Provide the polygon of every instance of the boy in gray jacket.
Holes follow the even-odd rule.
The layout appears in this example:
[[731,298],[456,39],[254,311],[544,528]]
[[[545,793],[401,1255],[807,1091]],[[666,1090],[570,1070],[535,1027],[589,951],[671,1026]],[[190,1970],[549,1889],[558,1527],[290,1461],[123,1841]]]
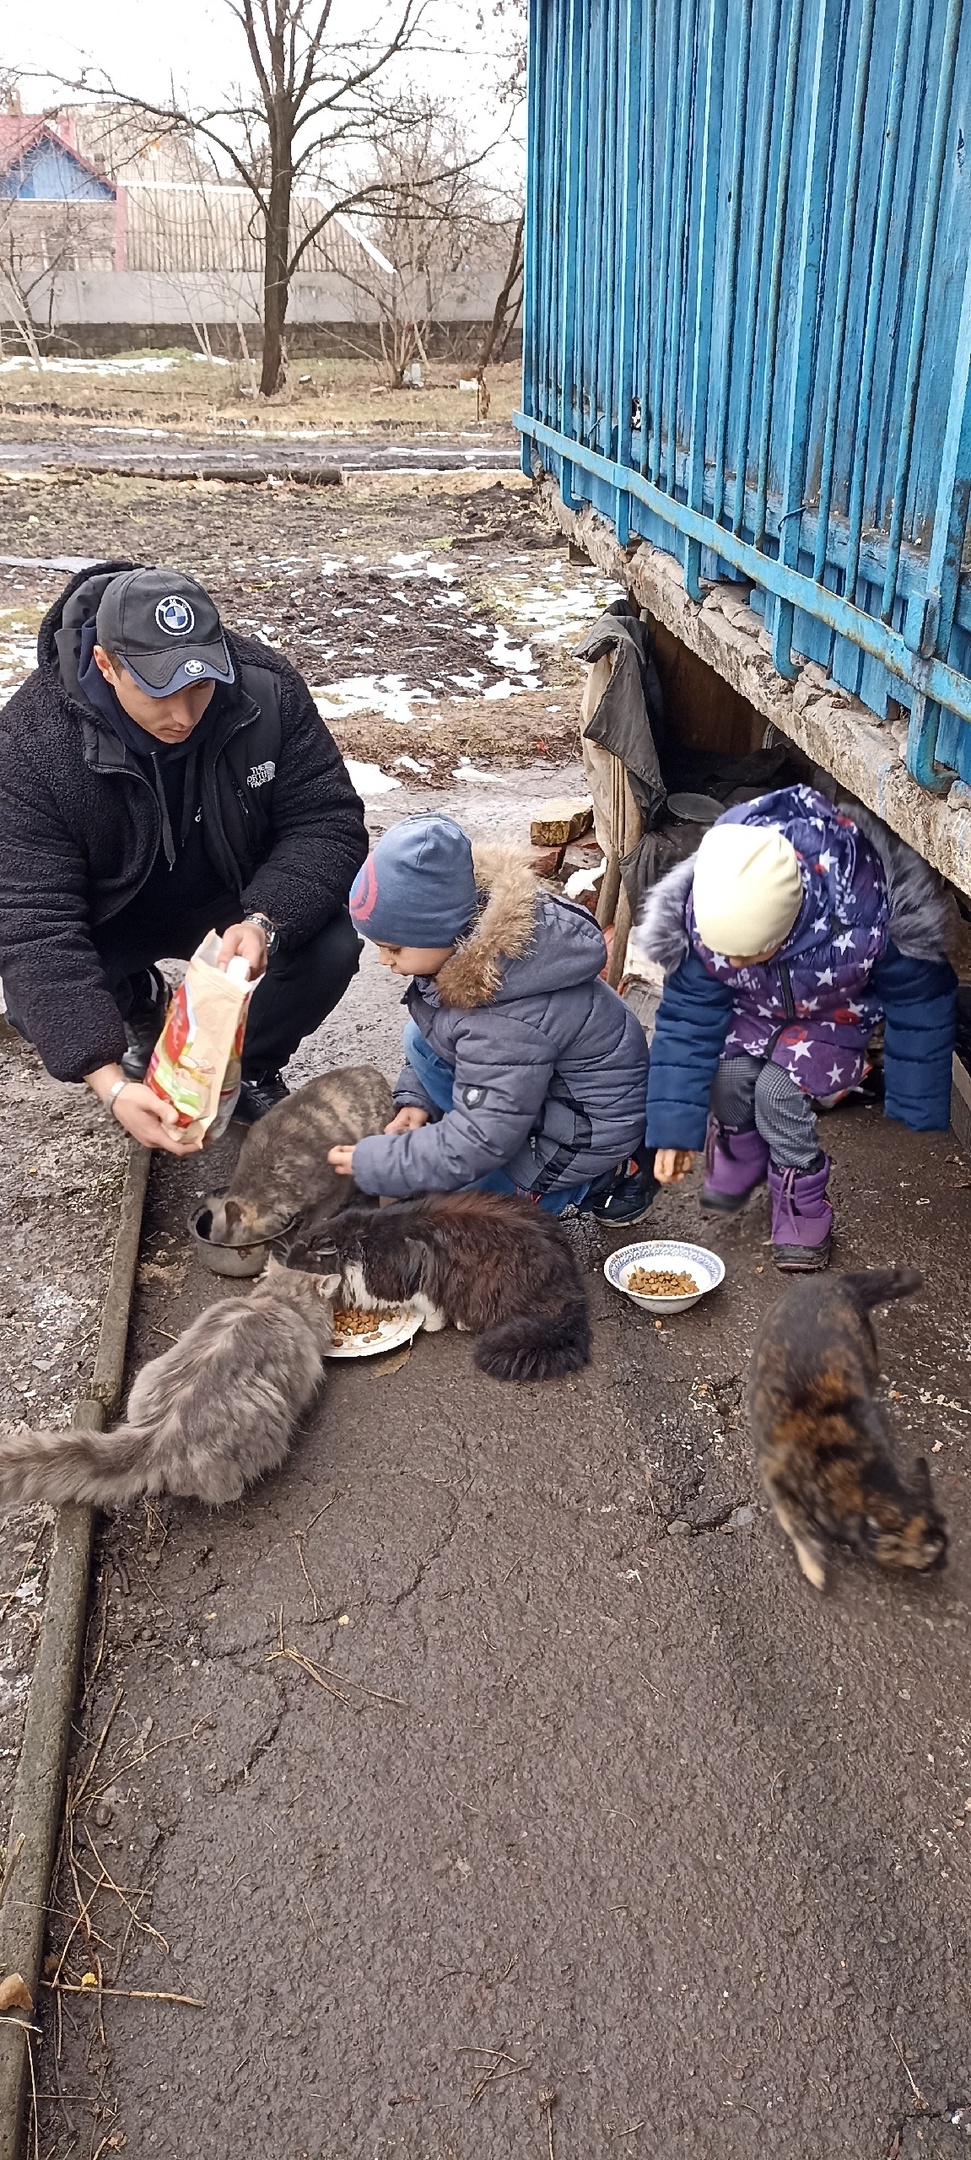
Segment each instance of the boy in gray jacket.
[[525,1194],[554,1215],[578,1207],[611,1224],[636,1222],[646,1213],[656,1188],[643,1148],[648,1048],[639,1020],[601,978],[607,955],[602,933],[588,911],[538,887],[529,865],[511,850],[495,846],[476,848],[453,820],[436,815],[401,821],[376,845],[359,874],[348,901],[355,928],[376,945],[383,966],[412,979],[405,998],[410,1014],[404,1037],[405,1064],[395,1090],[396,1116],[383,1135],[330,1151],[329,1162],[368,1193],[398,1198],[471,1188]]

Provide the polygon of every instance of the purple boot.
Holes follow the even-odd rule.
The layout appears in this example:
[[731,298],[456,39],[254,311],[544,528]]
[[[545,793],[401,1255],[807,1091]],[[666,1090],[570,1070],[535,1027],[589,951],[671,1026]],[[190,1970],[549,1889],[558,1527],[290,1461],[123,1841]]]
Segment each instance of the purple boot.
[[825,1156],[817,1169],[804,1172],[791,1168],[781,1171],[770,1165],[768,1175],[772,1206],[772,1237],[774,1262],[781,1271],[807,1271],[824,1269],[829,1263],[833,1210],[826,1196],[831,1163]]
[[708,1123],[706,1143],[706,1176],[700,1199],[701,1209],[729,1214],[737,1212],[754,1189],[765,1181],[769,1166],[769,1145],[754,1128],[739,1132],[729,1130],[712,1117]]

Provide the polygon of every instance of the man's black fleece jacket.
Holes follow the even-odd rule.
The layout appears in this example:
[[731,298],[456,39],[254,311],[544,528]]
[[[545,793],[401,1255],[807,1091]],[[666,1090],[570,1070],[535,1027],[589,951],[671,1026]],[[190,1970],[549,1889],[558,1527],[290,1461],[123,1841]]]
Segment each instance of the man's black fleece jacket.
[[[74,1082],[124,1053],[125,1031],[99,962],[96,933],[130,905],[150,877],[162,844],[162,818],[156,790],[137,755],[85,697],[76,676],[82,624],[94,614],[107,582],[133,565],[115,561],[79,573],[50,610],[39,631],[37,668],[0,713],[0,971],[8,1003],[54,1077]],[[362,804],[301,676],[281,655],[256,641],[225,633],[237,677],[231,689],[219,692],[219,707],[200,747],[202,825],[206,854],[224,890],[238,895],[240,915],[257,909],[274,920],[285,948],[302,946],[343,906],[368,846]]]

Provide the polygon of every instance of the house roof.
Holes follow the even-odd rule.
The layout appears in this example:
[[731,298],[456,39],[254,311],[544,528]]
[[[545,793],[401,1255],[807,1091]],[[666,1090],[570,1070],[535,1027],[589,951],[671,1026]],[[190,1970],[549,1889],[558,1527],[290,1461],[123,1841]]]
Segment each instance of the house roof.
[[45,116],[0,113],[0,179],[10,175],[15,167],[23,165],[28,156],[45,142],[60,156],[97,183],[101,189],[114,195],[116,191],[112,182],[77,152]]

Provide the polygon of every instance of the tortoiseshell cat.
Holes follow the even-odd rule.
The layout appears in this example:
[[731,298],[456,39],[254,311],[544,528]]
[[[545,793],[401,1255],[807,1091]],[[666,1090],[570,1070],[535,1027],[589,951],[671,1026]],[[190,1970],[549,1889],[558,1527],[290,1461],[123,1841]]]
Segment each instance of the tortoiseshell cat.
[[424,1312],[426,1328],[433,1333],[448,1324],[477,1335],[474,1362],[494,1378],[521,1381],[541,1380],[580,1370],[590,1359],[590,1330],[587,1296],[571,1245],[563,1227],[529,1200],[469,1191],[389,1204],[372,1213],[355,1208],[331,1217],[311,1210],[277,1249],[286,1252],[289,1264],[321,1273],[326,1293],[340,1303],[368,1310],[408,1301]]
[[872,1308],[920,1289],[923,1278],[910,1269],[821,1276],[795,1283],[765,1317],[753,1352],[747,1396],[748,1413],[766,1490],[779,1523],[792,1541],[802,1571],[817,1589],[825,1588],[825,1540],[846,1544],[888,1569],[926,1570],[946,1564],[947,1536],[944,1520],[934,1503],[926,1461],[918,1459],[912,1485],[903,1482],[890,1457],[885,1415],[873,1396],[879,1373],[877,1347],[869,1315]]
[[326,1161],[330,1146],[351,1144],[382,1131],[394,1114],[390,1085],[374,1067],[335,1069],[315,1078],[273,1108],[247,1132],[227,1192],[213,1197],[210,1242],[236,1247],[266,1242],[282,1233],[302,1211],[314,1205],[323,1216],[348,1205],[368,1204],[351,1181],[338,1175]]
[[287,1455],[295,1422],[309,1406],[323,1379],[323,1362],[332,1340],[332,1308],[318,1276],[285,1271],[271,1260],[267,1274],[252,1292],[218,1302],[199,1315],[171,1348],[142,1368],[131,1387],[127,1422],[106,1433],[76,1427],[50,1431],[0,1432],[0,1504],[10,1508],[41,1501],[57,1507],[73,1501],[101,1507],[122,1506],[141,1495],[167,1493],[217,1506],[239,1499],[246,1486],[280,1465]]

